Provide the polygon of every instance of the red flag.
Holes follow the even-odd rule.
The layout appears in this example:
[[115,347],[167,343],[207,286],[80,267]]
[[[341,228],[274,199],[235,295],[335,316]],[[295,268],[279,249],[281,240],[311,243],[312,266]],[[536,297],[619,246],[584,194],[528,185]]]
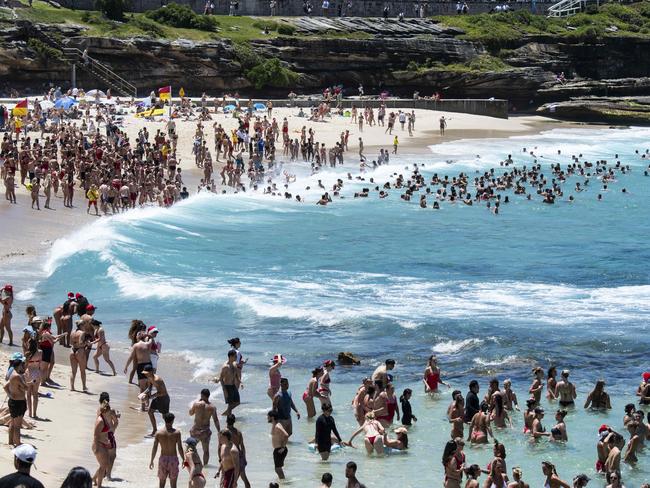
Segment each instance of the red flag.
[[162,100],[170,100],[172,91],[171,86],[167,86],[158,89],[159,97]]
[[29,100],[25,99],[16,104],[12,111],[12,115],[19,117],[26,116],[28,113],[28,101]]

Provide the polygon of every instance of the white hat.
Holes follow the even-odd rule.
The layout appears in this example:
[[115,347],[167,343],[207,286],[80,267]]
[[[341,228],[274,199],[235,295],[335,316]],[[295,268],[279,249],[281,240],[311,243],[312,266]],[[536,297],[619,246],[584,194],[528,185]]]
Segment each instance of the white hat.
[[27,444],[21,444],[12,450],[13,455],[18,459],[23,462],[31,464],[35,462],[37,452],[34,446]]

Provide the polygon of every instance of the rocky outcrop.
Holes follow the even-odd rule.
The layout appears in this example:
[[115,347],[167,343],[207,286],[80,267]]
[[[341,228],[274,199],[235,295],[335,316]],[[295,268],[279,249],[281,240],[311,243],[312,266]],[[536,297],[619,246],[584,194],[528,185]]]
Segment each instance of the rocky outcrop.
[[626,124],[650,125],[650,97],[590,97],[588,98],[578,98],[568,101],[548,103],[541,106],[536,110],[540,114],[562,119],[591,122],[601,122],[619,125]]
[[[650,95],[650,40],[611,37],[590,45],[561,42],[550,36],[525,37],[509,45],[510,49],[490,52],[508,64],[492,71],[481,67],[469,69],[472,61],[489,53],[484,45],[460,38],[458,29],[445,27],[426,19],[384,24],[373,19],[291,19],[299,35],[252,41],[248,46],[262,59],[278,57],[285,66],[300,74],[296,86],[264,91],[265,96],[285,95],[288,90],[314,93],[326,86],[341,84],[354,89],[361,82],[368,92],[386,91],[409,98],[415,90],[426,96],[438,91],[445,97],[507,98],[519,110],[529,109],[551,101],[564,101],[576,96],[627,96]],[[68,85],[71,68],[55,57],[45,56],[28,45],[29,40],[46,34],[59,39],[66,45],[90,50],[91,55],[137,86],[142,95],[166,83],[185,88],[191,94],[231,90],[256,95],[239,58],[238,48],[227,39],[198,42],[183,40],[172,41],[137,38],[124,40],[83,36],[82,27],[43,25],[22,21],[0,30],[0,88],[18,84],[38,92],[50,84]],[[99,83],[78,70],[78,84],[87,88],[101,87]],[[561,85],[555,82],[555,73],[564,72],[571,82]],[[360,35],[342,35],[346,29]],[[425,70],[420,66],[435,66]]]

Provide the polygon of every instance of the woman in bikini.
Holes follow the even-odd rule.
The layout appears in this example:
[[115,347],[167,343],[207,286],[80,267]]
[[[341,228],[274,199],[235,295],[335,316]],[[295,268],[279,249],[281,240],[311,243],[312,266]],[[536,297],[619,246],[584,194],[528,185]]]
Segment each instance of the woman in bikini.
[[[128,334],[129,339],[131,340],[132,346],[138,341],[138,334],[141,332],[146,332],[147,327],[143,321],[137,319],[133,319],[131,323]],[[136,362],[134,360],[133,364],[132,369],[129,375],[129,384],[133,383],[133,378],[136,372],[137,366]]]
[[196,450],[197,440],[190,436],[185,442],[187,446],[184,458],[183,467],[187,468],[190,477],[189,481],[188,488],[204,488],[206,484],[205,476],[202,474],[203,465],[200,457]]
[[39,389],[41,381],[41,364],[42,352],[38,349],[38,345],[35,337],[31,337],[28,342],[26,355],[27,365],[27,389],[26,394],[29,416],[32,418],[38,419],[37,412],[39,393]]
[[516,393],[512,389],[512,383],[510,379],[506,379],[503,383],[504,390],[503,393],[504,406],[506,410],[512,411],[514,407],[519,412],[519,407]]
[[449,440],[446,444],[443,452],[442,461],[445,473],[444,486],[446,488],[460,488],[464,467],[464,463],[460,462],[459,465],[459,460],[455,455],[458,449],[457,444],[455,440]]
[[632,465],[636,464],[638,460],[636,454],[637,450],[643,447],[643,443],[639,434],[639,423],[635,420],[628,422],[626,427],[630,436],[630,440],[628,444],[623,460],[624,462]]
[[542,464],[542,471],[545,477],[546,477],[545,481],[544,488],[571,488],[569,484],[565,481],[561,480],[557,474],[555,466],[551,463],[545,460]]
[[531,434],[532,427],[535,417],[535,400],[531,398],[527,400],[527,406],[526,410],[523,414],[524,421],[523,434]]
[[334,361],[330,360],[326,360],[323,364],[323,374],[320,380],[320,386],[318,390],[319,396],[322,406],[329,404],[331,405],[331,393],[330,386],[331,380],[330,373],[335,369],[335,365]]
[[593,390],[589,394],[585,402],[584,407],[585,409],[589,408],[598,410],[602,410],[611,409],[611,403],[610,399],[609,394],[604,391],[605,384],[605,380],[598,380]]
[[454,401],[449,410],[448,418],[450,423],[452,424],[451,434],[451,438],[453,439],[458,437],[463,438],[464,436],[464,399],[461,393],[459,393],[455,396]]
[[319,380],[324,372],[322,367],[318,367],[312,371],[312,377],[309,382],[306,389],[303,393],[302,398],[306,406],[308,420],[316,416],[316,411],[314,401],[314,397],[320,398],[319,387]]
[[103,357],[106,362],[111,368],[113,372],[113,376],[116,376],[116,371],[113,363],[110,358],[110,347],[105,338],[105,332],[102,326],[102,322],[94,319],[91,322],[94,329],[94,340],[91,344],[96,344],[96,352],[93,357],[96,373],[99,373],[99,356]]
[[425,369],[423,377],[423,381],[425,389],[425,393],[432,394],[438,392],[438,385],[441,384],[447,386],[447,388],[451,388],[449,384],[444,382],[441,378],[441,373],[439,368],[437,364],[437,359],[435,355],[430,355],[427,366]]
[[497,428],[501,428],[512,427],[511,421],[507,412],[504,406],[503,395],[501,394],[494,394],[492,398],[494,405],[494,407],[491,413],[491,420]]
[[110,424],[107,416],[110,409],[110,405],[108,401],[104,401],[101,405],[95,423],[94,433],[93,437],[92,450],[97,460],[99,466],[93,477],[93,482],[99,488],[101,488],[103,479],[107,476],[110,464],[109,457],[109,450],[114,448],[115,443],[109,438]]
[[272,364],[269,370],[269,387],[267,390],[267,394],[272,401],[280,389],[280,382],[282,375],[280,371],[281,366],[287,361],[281,354],[276,354],[272,360]]
[[490,425],[490,417],[488,413],[488,407],[487,403],[483,402],[480,407],[480,411],[476,413],[472,419],[469,431],[470,431],[468,439],[472,444],[484,444],[488,443],[488,436],[492,436],[492,433]]
[[558,410],[555,415],[557,423],[551,430],[551,440],[556,441],[560,441],[564,442],[568,441],[566,426],[564,419],[567,414],[567,410]]
[[363,425],[353,433],[347,445],[354,448],[352,442],[356,436],[362,432],[364,432],[365,436],[364,442],[368,455],[370,455],[374,452],[380,456],[384,454],[383,436],[385,431],[380,422],[375,419],[374,413],[370,412],[365,416],[365,421]]
[[[109,406],[108,410],[104,411],[103,414],[104,418],[108,421],[109,431],[108,429],[107,434],[111,447],[108,451],[109,464],[106,476],[108,480],[112,480],[112,471],[116,456],[116,445],[115,432],[119,424],[120,413]],[[110,404],[110,395],[106,392],[100,392],[99,399],[100,407],[97,411],[97,415],[101,415],[101,406],[105,402]]]
[[38,346],[41,350],[42,354],[40,366],[41,370],[41,379],[43,384],[54,384],[50,377],[52,371],[55,363],[54,344],[66,335],[65,332],[56,336],[52,335],[50,327],[51,327],[50,321],[43,321],[38,336]]
[[408,430],[404,427],[400,427],[395,429],[396,439],[390,439],[385,431],[384,433],[383,442],[385,447],[397,450],[404,450],[408,449]]
[[394,387],[392,383],[388,383],[384,392],[380,394],[383,398],[385,405],[381,412],[375,411],[376,418],[380,421],[385,428],[391,425],[396,414],[397,416],[397,420],[400,421],[400,415],[397,397],[396,398]]
[[555,366],[551,366],[547,372],[547,391],[546,396],[549,400],[553,400],[556,398],[555,394],[555,390],[557,383],[556,377],[557,375],[557,370]]
[[367,393],[367,389],[372,386],[372,382],[370,378],[367,377],[363,379],[362,384],[358,389],[352,402],[352,406],[354,410],[355,419],[356,419],[359,425],[363,425],[365,418],[365,413],[367,413],[365,409],[365,400]]
[[534,378],[530,388],[529,389],[529,393],[535,401],[535,405],[538,405],[540,403],[541,393],[544,386],[544,380],[543,382],[544,373],[541,367],[535,367],[532,371]]

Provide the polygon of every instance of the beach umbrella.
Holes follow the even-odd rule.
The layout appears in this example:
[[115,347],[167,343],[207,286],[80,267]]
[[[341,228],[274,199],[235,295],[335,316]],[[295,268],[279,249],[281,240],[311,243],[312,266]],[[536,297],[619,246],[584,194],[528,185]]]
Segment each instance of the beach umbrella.
[[106,93],[102,91],[97,89],[95,89],[88,91],[86,94],[87,97],[93,97],[93,98],[97,97],[97,95],[102,98],[106,98]]
[[48,100],[43,100],[39,102],[39,105],[42,110],[46,111],[54,107],[55,105],[54,103]]
[[257,111],[264,111],[266,110],[266,106],[262,103],[255,103],[254,105],[254,109]]
[[55,108],[60,109],[68,110],[74,105],[79,102],[70,97],[63,97],[59,99],[54,104]]
[[231,104],[232,105],[225,105],[223,109],[224,113],[234,111],[236,108],[236,106]]

